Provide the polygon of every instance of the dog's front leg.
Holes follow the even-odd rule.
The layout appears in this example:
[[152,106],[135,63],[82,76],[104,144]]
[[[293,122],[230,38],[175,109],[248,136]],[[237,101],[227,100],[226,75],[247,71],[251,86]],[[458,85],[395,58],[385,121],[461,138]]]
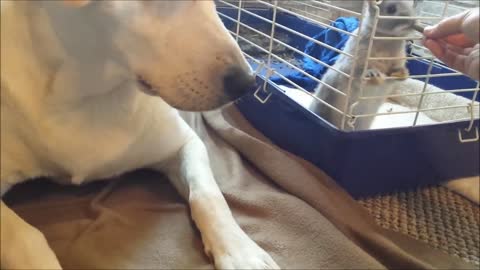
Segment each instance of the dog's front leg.
[[1,230],[0,252],[1,254],[1,259],[0,263],[1,269],[62,269],[54,253],[51,249],[42,233],[27,223],[17,215],[1,200],[0,218]]
[[244,232],[235,221],[229,208],[213,176],[206,149],[203,142],[195,135],[191,140],[182,147],[177,156],[162,167],[166,172],[177,189],[188,201],[190,205],[192,217],[200,231],[206,253],[213,258],[215,265],[217,269],[275,269],[279,268],[269,255],[253,241]]

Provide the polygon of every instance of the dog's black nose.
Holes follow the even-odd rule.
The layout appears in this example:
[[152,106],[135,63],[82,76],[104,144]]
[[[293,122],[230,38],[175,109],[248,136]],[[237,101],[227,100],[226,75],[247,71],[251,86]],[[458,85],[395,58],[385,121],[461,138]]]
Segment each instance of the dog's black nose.
[[234,100],[239,98],[255,87],[256,83],[255,76],[244,70],[244,69],[235,67],[230,69],[227,73],[224,78],[224,88],[226,93],[230,98]]

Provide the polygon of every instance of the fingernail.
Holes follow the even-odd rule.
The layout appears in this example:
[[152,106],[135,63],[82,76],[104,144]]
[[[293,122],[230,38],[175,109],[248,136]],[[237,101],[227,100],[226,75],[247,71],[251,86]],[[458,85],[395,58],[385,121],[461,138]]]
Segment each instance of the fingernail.
[[432,26],[429,26],[425,27],[425,28],[423,33],[426,34],[431,34],[432,30],[433,32],[433,27]]

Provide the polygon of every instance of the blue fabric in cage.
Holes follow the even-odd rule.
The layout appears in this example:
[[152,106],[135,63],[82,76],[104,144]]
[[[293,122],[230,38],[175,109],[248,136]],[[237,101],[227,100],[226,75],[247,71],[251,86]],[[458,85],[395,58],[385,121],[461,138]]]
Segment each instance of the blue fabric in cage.
[[[314,43],[313,41],[309,41],[306,46],[304,52],[309,55],[329,65],[333,65],[338,58],[339,53]],[[343,49],[349,37],[348,35],[331,29],[326,29],[313,37],[316,40],[322,42],[339,49]],[[302,67],[305,72],[319,79],[327,70],[326,66],[321,65],[307,57],[303,57],[302,62]],[[287,78],[307,90],[313,92],[317,84],[315,81],[299,72],[286,75]],[[358,28],[359,22],[357,18],[351,17],[341,17],[331,24],[331,25],[337,28],[350,32],[352,32]],[[278,84],[289,84],[278,76],[272,76],[271,80]]]

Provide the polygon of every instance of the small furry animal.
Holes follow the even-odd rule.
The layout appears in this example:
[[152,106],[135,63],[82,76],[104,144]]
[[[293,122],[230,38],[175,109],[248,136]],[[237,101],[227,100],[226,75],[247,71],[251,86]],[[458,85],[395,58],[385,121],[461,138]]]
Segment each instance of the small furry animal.
[[[385,96],[389,94],[396,80],[386,80],[385,77],[396,77],[401,80],[408,78],[409,72],[405,65],[407,60],[401,58],[406,56],[405,47],[407,42],[403,40],[373,40],[369,57],[390,57],[395,59],[381,60],[370,60],[364,73],[364,65],[368,57],[368,50],[374,26],[376,9],[378,5],[380,16],[414,16],[415,0],[384,0],[379,4],[374,0],[369,0],[364,10],[365,16],[359,28],[354,32],[360,40],[358,46],[356,62],[351,57],[344,54],[340,55],[333,67],[347,74],[353,74],[350,93],[347,93],[349,79],[342,74],[330,68],[322,78],[322,83],[317,87],[315,94],[318,98],[347,114],[344,118],[342,113],[338,112],[318,101],[313,102],[309,109],[318,115],[337,127],[348,131],[369,129],[374,117],[354,117],[360,115],[376,113],[378,109],[384,101],[384,98],[360,100],[360,97],[371,96]],[[379,18],[374,36],[379,37],[405,37],[410,33],[416,23],[415,19],[391,18]],[[343,51],[351,55],[355,55],[357,37],[352,36],[347,42]],[[329,86],[333,87],[346,94],[348,98],[333,90]]]

